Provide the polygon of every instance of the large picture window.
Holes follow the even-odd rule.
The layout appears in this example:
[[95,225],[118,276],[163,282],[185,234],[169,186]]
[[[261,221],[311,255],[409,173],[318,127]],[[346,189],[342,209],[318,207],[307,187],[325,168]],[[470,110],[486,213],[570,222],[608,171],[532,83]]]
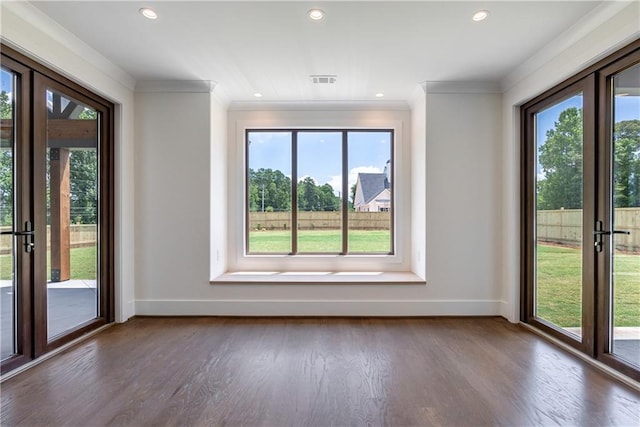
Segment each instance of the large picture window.
[[246,254],[378,254],[389,255],[394,253],[393,170],[393,149],[394,131],[389,129],[361,130],[333,129],[329,130],[263,129],[246,130]]

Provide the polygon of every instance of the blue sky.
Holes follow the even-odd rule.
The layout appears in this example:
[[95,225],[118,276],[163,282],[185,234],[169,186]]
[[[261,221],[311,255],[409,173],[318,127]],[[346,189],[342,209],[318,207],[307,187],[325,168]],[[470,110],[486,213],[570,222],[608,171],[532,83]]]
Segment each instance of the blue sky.
[[[311,176],[319,186],[328,183],[334,188],[334,193],[338,195],[341,191],[342,161],[342,136],[340,132],[298,132],[298,179]],[[391,157],[391,132],[364,132],[349,132],[348,147],[349,162],[348,166],[349,176],[349,186],[355,183],[359,172],[382,172],[386,163]],[[253,169],[268,168],[282,171],[286,176],[291,176],[291,134],[287,132],[250,132],[249,167]]]

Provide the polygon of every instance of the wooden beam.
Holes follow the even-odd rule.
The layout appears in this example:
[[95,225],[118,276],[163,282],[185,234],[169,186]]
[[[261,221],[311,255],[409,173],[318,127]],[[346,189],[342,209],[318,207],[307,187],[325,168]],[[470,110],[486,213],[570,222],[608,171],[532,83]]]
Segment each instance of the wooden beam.
[[82,120],[60,119],[49,119],[47,122],[47,136],[49,140],[54,139],[66,139],[70,140],[77,139],[92,139],[97,142],[97,120]]
[[[97,120],[48,119],[47,123],[48,145],[53,148],[93,148],[97,147]],[[8,147],[12,146],[13,134],[13,121],[10,119],[2,119],[0,122],[0,144],[4,147]]]
[[70,183],[69,150],[55,148],[50,150],[50,206],[51,236],[50,240],[51,260],[51,281],[56,282],[65,281],[70,279]]

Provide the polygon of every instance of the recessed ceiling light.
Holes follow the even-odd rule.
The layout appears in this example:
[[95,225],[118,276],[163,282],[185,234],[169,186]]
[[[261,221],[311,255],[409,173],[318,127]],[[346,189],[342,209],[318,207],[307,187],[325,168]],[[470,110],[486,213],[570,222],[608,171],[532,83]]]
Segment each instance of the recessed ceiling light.
[[380,98],[384,97],[384,93],[379,92],[374,95],[378,98]]
[[315,20],[322,20],[324,17],[324,11],[320,9],[312,9],[308,11],[308,15],[310,19]]
[[139,8],[139,13],[141,13],[144,17],[148,19],[153,20],[157,19],[158,16],[156,12],[150,8],[141,8],[140,10]]
[[489,14],[489,11],[487,10],[480,10],[476,12],[475,12],[472,18],[474,22],[475,21],[481,21],[487,18]]
[[263,94],[259,92],[255,92],[257,93],[254,93],[254,97],[259,98],[260,98],[264,95]]

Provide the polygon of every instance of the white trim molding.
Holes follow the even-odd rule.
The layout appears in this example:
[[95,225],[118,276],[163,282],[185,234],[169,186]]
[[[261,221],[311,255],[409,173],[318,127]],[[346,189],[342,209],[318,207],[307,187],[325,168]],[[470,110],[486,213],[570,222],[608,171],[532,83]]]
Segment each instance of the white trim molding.
[[159,316],[332,316],[355,317],[361,316],[388,317],[427,316],[500,316],[500,301],[496,300],[326,300],[282,300],[218,299],[220,300],[136,300],[136,315]]

